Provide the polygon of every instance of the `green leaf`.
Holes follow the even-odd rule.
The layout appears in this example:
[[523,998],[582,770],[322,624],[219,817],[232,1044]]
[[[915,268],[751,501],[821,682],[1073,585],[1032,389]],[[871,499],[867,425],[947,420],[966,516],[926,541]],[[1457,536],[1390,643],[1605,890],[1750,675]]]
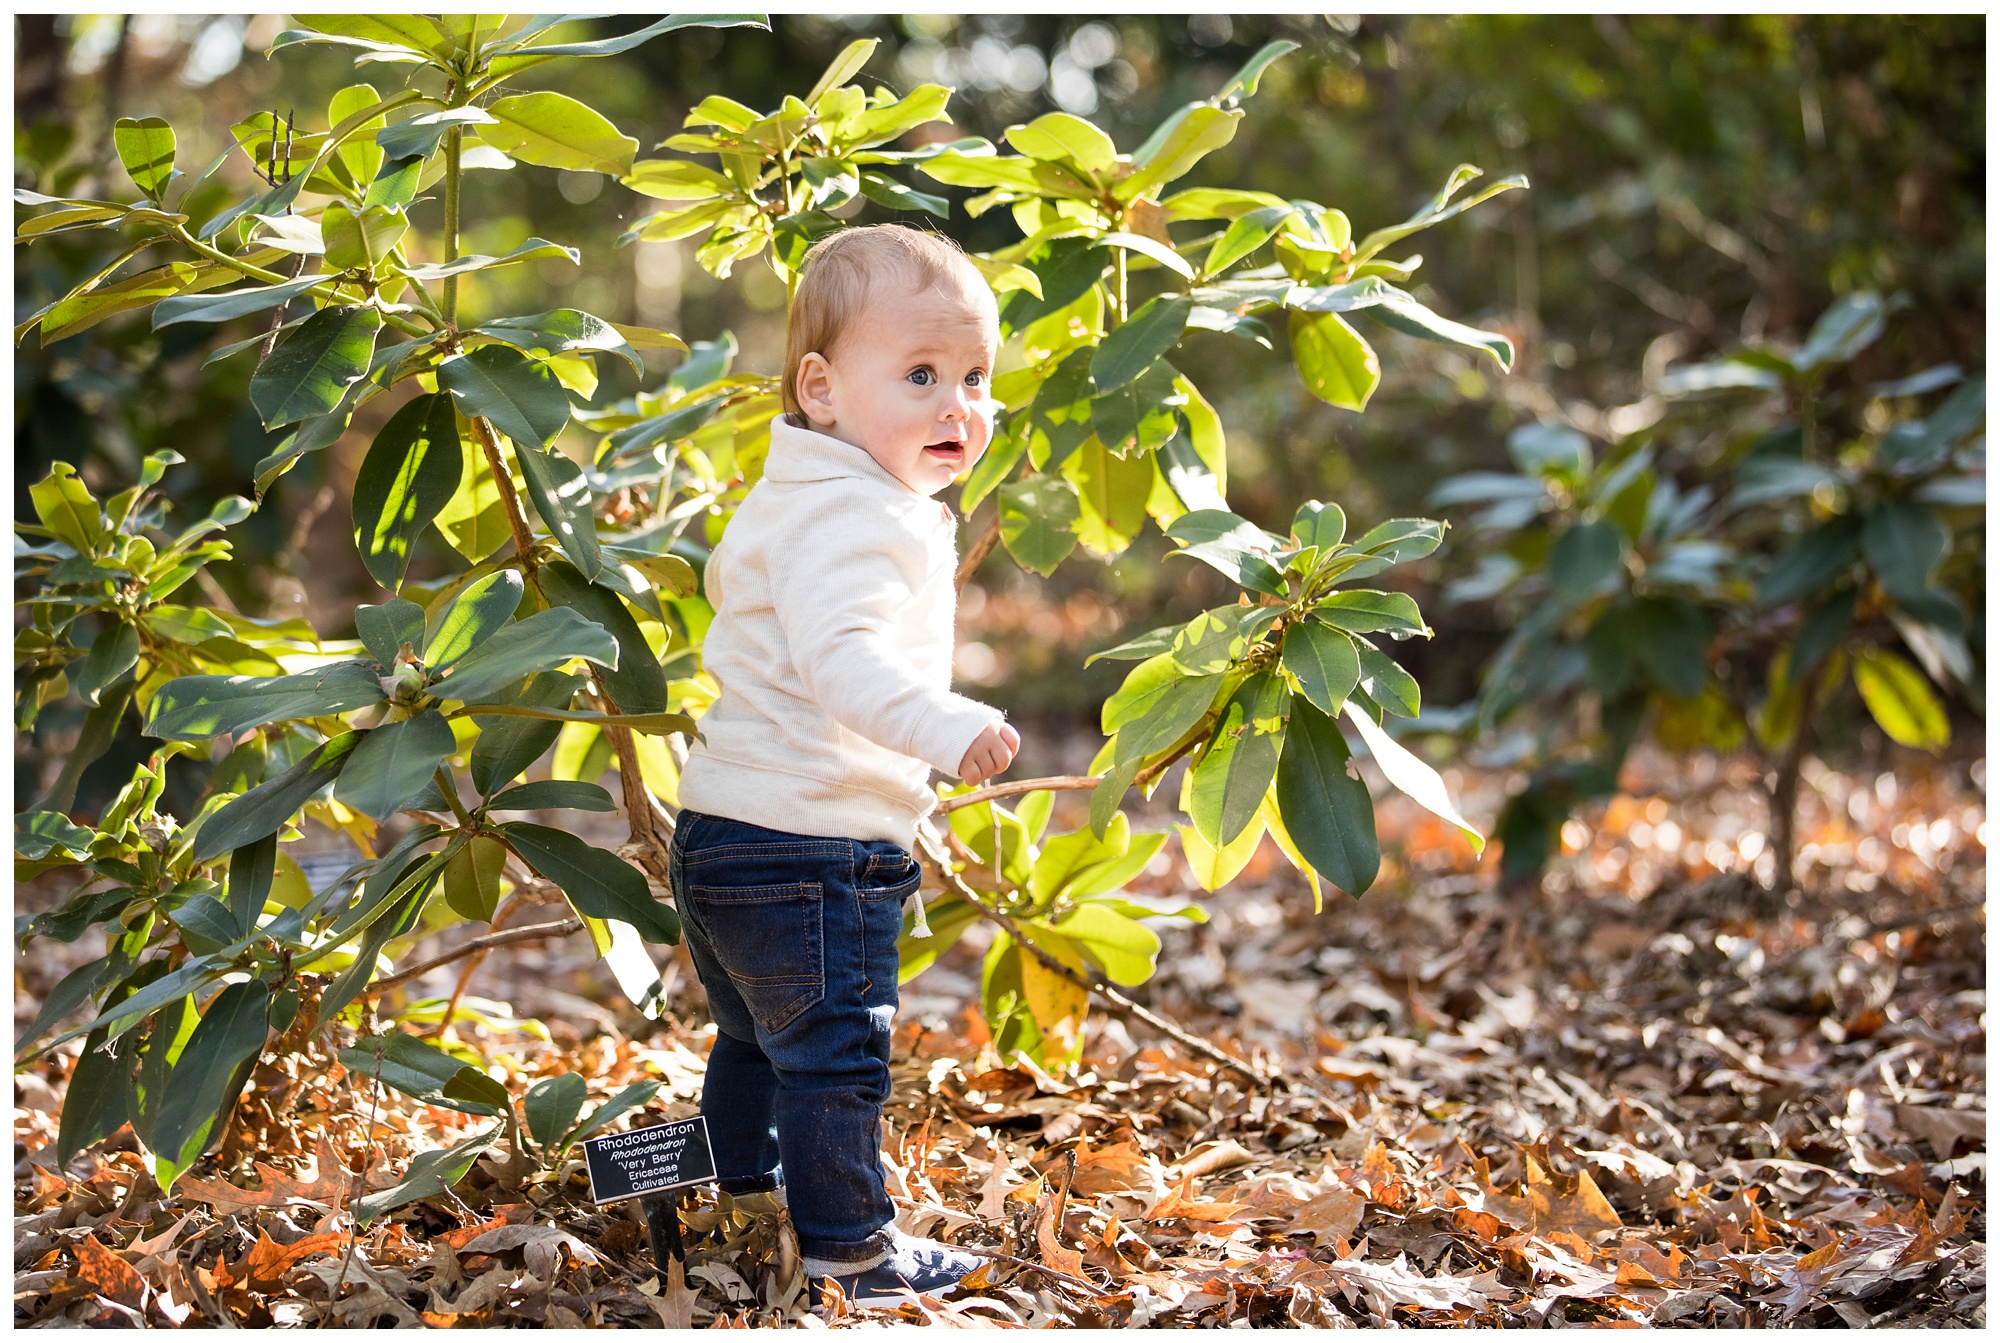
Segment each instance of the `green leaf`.
[[1318,604],[1315,610],[1316,615],[1330,624],[1354,633],[1387,632],[1400,637],[1415,634],[1430,638],[1433,632],[1424,623],[1414,600],[1404,593],[1362,589],[1336,592]]
[[406,643],[414,654],[421,652],[423,643],[424,609],[409,600],[398,597],[380,605],[363,605],[356,608],[355,615],[357,634],[370,654],[385,671],[391,668]]
[[1364,646],[1361,650],[1361,688],[1368,698],[1388,713],[1413,718],[1419,713],[1420,693],[1417,682],[1404,669],[1378,650]]
[[157,116],[141,119],[119,118],[115,124],[113,139],[116,152],[133,181],[149,199],[158,202],[173,177],[176,148],[175,134],[169,123]]
[[162,686],[152,699],[145,728],[146,735],[174,740],[196,741],[240,732],[272,722],[330,716],[382,702],[385,697],[376,675],[365,663],[341,662],[311,672],[275,677],[217,676],[178,677]]
[[1622,573],[1624,542],[1618,530],[1608,522],[1597,520],[1572,526],[1556,542],[1549,557],[1549,573],[1556,595],[1566,601],[1579,601]]
[[328,205],[320,218],[325,245],[325,263],[333,269],[377,271],[410,226],[402,209],[367,205],[357,214],[340,201]]
[[374,141],[388,162],[427,158],[436,153],[440,144],[453,127],[492,125],[496,119],[485,109],[467,106],[423,113],[384,127],[376,132]]
[[1175,369],[1163,359],[1150,364],[1135,380],[1111,391],[1090,397],[1090,427],[1109,450],[1126,455],[1162,446],[1173,437],[1177,427],[1174,409],[1186,403]]
[[1301,505],[1295,516],[1291,534],[1301,546],[1314,547],[1323,554],[1331,554],[1341,543],[1345,535],[1346,519],[1344,511],[1339,505],[1313,500]]
[[1190,815],[1201,838],[1220,849],[1236,838],[1256,815],[1275,772],[1284,735],[1284,721],[1290,710],[1291,696],[1283,681],[1269,672],[1257,672],[1247,679],[1226,706],[1211,746],[1193,771]]
[[435,771],[456,748],[452,730],[439,712],[433,708],[407,720],[381,726],[367,733],[348,761],[336,784],[335,797],[349,807],[382,822],[413,801],[431,785]]
[[1468,837],[1476,854],[1483,850],[1484,837],[1461,816],[1450,798],[1442,779],[1435,770],[1398,743],[1362,709],[1350,702],[1346,707],[1347,714],[1390,783],[1425,808],[1458,828]]
[[1862,531],[1862,550],[1886,589],[1899,597],[1923,593],[1949,546],[1950,532],[1931,509],[1899,498],[1886,503],[1869,515]]
[[1059,476],[1038,475],[1002,487],[997,491],[1002,541],[1011,556],[1023,566],[1048,577],[1076,546],[1078,538],[1073,528],[1082,512],[1074,486]]
[[14,845],[17,855],[32,860],[38,860],[58,847],[82,854],[87,850],[95,835],[94,831],[74,825],[60,812],[37,810],[16,816]]
[[412,279],[429,282],[486,269],[544,259],[565,259],[576,265],[580,259],[580,253],[575,249],[532,237],[504,255],[469,254],[449,262],[401,268],[402,273]]
[[1337,714],[1343,701],[1354,692],[1360,677],[1360,653],[1352,639],[1338,630],[1310,619],[1291,624],[1285,631],[1282,652],[1283,664],[1299,681],[1307,699],[1329,718]]
[[1138,253],[1142,256],[1190,281],[1194,279],[1193,269],[1185,259],[1169,247],[1148,236],[1121,231],[1102,235],[1097,241],[1101,245]]
[[[561,722],[519,717],[473,716],[482,731],[470,758],[471,777],[482,796],[491,796],[526,769],[554,743],[561,730]],[[579,679],[552,671],[536,675],[522,690],[508,699],[509,704],[550,709],[561,709],[572,701]]]
[[81,1151],[118,1130],[129,1119],[134,1066],[137,1061],[139,1041],[129,1036],[110,1043],[104,1030],[90,1032],[65,1087],[55,1153],[56,1160],[64,1166]]
[[484,417],[521,447],[545,448],[570,421],[570,401],[559,380],[546,364],[505,346],[484,346],[440,364],[436,373],[440,389],[449,392],[461,412],[469,418]]
[[860,192],[870,200],[887,208],[905,211],[924,211],[941,218],[949,218],[950,203],[947,198],[917,191],[891,179],[878,171],[863,169],[859,175]]
[[191,1165],[209,1143],[218,1114],[235,1100],[235,1091],[246,1079],[241,1067],[261,1053],[268,1027],[269,987],[256,979],[229,986],[212,1002],[182,1049],[152,1125],[151,1146],[163,1164],[171,1163],[175,1171],[159,1182],[169,1192],[177,1174]]
[[1851,360],[1881,335],[1885,327],[1886,307],[1881,296],[1870,290],[1843,295],[1835,301],[1814,324],[1804,343],[1791,357],[1792,366],[1801,374],[1810,374],[1826,366]]
[[1299,43],[1284,39],[1277,39],[1267,43],[1247,61],[1213,98],[1217,105],[1234,102],[1255,95],[1263,73],[1280,58],[1299,47]]
[[1690,699],[1700,694],[1708,675],[1705,653],[1708,636],[1707,621],[1699,609],[1685,599],[1650,596],[1637,599],[1633,604],[1632,627],[1638,658],[1656,684],[1679,698]]
[[674,14],[620,37],[527,48],[517,54],[496,57],[493,64],[496,72],[517,70],[556,57],[599,57],[623,53],[666,33],[688,26],[769,28],[767,16],[752,14]]
[[732,193],[734,188],[729,179],[711,169],[685,160],[649,159],[635,163],[630,173],[621,179],[621,184],[638,193],[656,199],[686,202],[704,201]]
[[407,1032],[392,1030],[379,1037],[358,1039],[355,1045],[338,1050],[338,1061],[358,1078],[377,1079],[384,1085],[427,1103],[481,1116],[496,1114],[501,1106],[482,1100],[462,1100],[449,1094],[463,1074],[478,1071],[456,1057]]
[[192,860],[199,864],[267,837],[289,823],[309,800],[337,778],[360,742],[361,733],[347,732],[333,738],[280,775],[231,801],[202,822],[193,846]]
[[598,919],[613,919],[629,923],[650,943],[676,943],[680,936],[679,920],[672,908],[653,898],[644,875],[616,855],[596,848],[568,832],[523,822],[510,822],[499,828],[510,847],[539,875],[561,887],[579,913]]
[[[184,901],[168,913],[169,920],[185,934],[197,940],[188,942],[190,949],[205,951],[219,949],[236,941],[242,932],[228,907],[212,895],[199,894]],[[201,945],[202,942],[212,943],[213,947]]]
[[137,681],[125,680],[99,692],[99,704],[87,712],[75,743],[65,758],[57,779],[35,805],[43,810],[63,811],[70,807],[83,772],[105,754],[113,743],[126,709],[134,697]]
[[112,283],[74,291],[39,315],[41,344],[45,348],[55,342],[80,333],[113,316],[150,306],[183,292],[205,277],[203,267],[178,261]]
[[515,570],[503,569],[476,581],[461,590],[442,611],[423,647],[425,666],[435,669],[450,667],[504,626],[519,608],[524,589],[522,575]]
[[232,851],[229,863],[228,875],[229,917],[235,931],[225,942],[231,942],[253,930],[273,887],[276,872],[277,846],[276,835],[270,835]]
[[1380,380],[1380,363],[1375,351],[1336,313],[1309,313],[1293,311],[1289,318],[1293,359],[1309,390],[1322,401],[1355,412],[1363,410]]
[[645,1079],[628,1085],[598,1108],[559,1140],[558,1150],[564,1150],[587,1137],[622,1115],[647,1103],[657,1094],[661,1086],[657,1080]]
[[1244,657],[1251,643],[1259,639],[1282,613],[1281,608],[1231,605],[1206,611],[1190,620],[1176,636],[1170,654],[1176,665],[1185,671],[1197,674],[1221,673]]
[[564,552],[589,581],[594,581],[603,571],[603,560],[593,512],[593,500],[583,469],[561,453],[516,441],[516,456],[536,510]]
[[1287,205],[1257,208],[1239,216],[1210,249],[1202,268],[1203,277],[1212,277],[1262,246],[1296,211],[1295,207]]
[[327,276],[315,275],[273,285],[255,285],[222,293],[207,293],[164,299],[155,306],[151,324],[153,329],[188,321],[220,322],[276,307],[327,281]]
[[1365,783],[1347,773],[1350,753],[1334,718],[1310,704],[1294,704],[1276,774],[1276,795],[1279,812],[1289,837],[1316,873],[1357,898],[1371,886],[1380,869],[1380,854],[1372,801]]
[[553,670],[572,658],[581,657],[610,669],[616,666],[619,649],[611,633],[569,609],[557,607],[539,612],[501,629],[456,662],[452,672],[429,688],[438,698],[480,703],[533,673]]
[[1010,127],[1003,136],[1013,149],[1034,159],[1066,163],[1088,176],[1104,178],[1116,172],[1119,158],[1114,143],[1104,131],[1082,118],[1063,112],[1051,112],[1027,124]]
[[1453,171],[1440,191],[1423,207],[1401,224],[1372,232],[1363,239],[1355,254],[1355,262],[1365,262],[1387,247],[1410,235],[1450,218],[1500,193],[1514,189],[1526,189],[1528,180],[1518,173],[1496,182],[1470,197],[1452,204],[1451,199],[1462,186],[1483,172],[1471,164],[1460,164]]
[[463,1179],[478,1156],[500,1136],[501,1129],[497,1127],[463,1140],[451,1148],[426,1152],[413,1159],[402,1180],[390,1187],[355,1200],[352,1209],[358,1225],[364,1225],[405,1204],[441,1194]]
[[312,314],[273,349],[251,378],[249,396],[267,430],[333,410],[340,403],[347,387],[367,374],[381,318],[373,308],[331,307]]
[[1152,976],[1160,946],[1158,935],[1141,923],[1118,912],[1102,902],[1086,901],[1068,916],[1052,926],[1054,931],[1080,948],[1115,983],[1129,987],[1144,983]]
[[1902,657],[1888,650],[1865,645],[1853,649],[1852,678],[1874,720],[1892,740],[1904,746],[1932,751],[1941,750],[1950,740],[1950,724],[1944,707],[1921,672]]
[[1486,331],[1450,320],[1413,301],[1390,301],[1367,306],[1361,309],[1368,318],[1401,333],[1427,342],[1483,351],[1495,359],[1503,373],[1511,371],[1515,353],[1511,340],[1503,334]]
[[464,918],[489,923],[495,915],[500,894],[499,884],[507,852],[498,841],[478,835],[446,862],[442,877],[442,888],[447,904]]
[[576,171],[594,171],[620,177],[631,170],[639,141],[620,132],[612,122],[586,104],[555,92],[537,92],[500,99],[487,107],[493,123],[480,125],[477,134],[482,141],[527,164]]
[[30,497],[39,520],[55,537],[82,554],[91,554],[104,534],[102,509],[69,462],[59,460],[52,463],[48,475],[29,488]]
[[1862,520],[1852,515],[1841,515],[1815,528],[1779,555],[1757,583],[1754,596],[1760,607],[1770,607],[1818,592],[1842,575],[1857,558],[1863,527]]
[[1090,372],[1100,395],[1134,382],[1182,338],[1193,303],[1186,295],[1167,294],[1154,297],[1132,314],[1131,318],[1105,337],[1092,356]]
[[612,353],[626,360],[636,375],[644,376],[643,362],[628,340],[609,322],[577,309],[563,308],[529,316],[497,319],[472,329],[477,332],[504,342],[532,355],[550,355],[581,351]]
[[556,1144],[574,1123],[587,1097],[587,1085],[581,1073],[568,1072],[539,1080],[527,1090],[522,1107],[530,1135],[538,1145],[546,1149]]
[[1182,176],[1209,153],[1229,143],[1243,114],[1240,110],[1223,110],[1205,103],[1188,104],[1157,131],[1131,156],[1138,169],[1115,185],[1114,196],[1127,202],[1152,194],[1157,188]]
[[96,636],[86,656],[70,669],[71,685],[87,705],[96,706],[104,689],[124,678],[136,667],[141,650],[138,629],[122,621],[109,626]]
[[17,1057],[35,1043],[49,1028],[87,1002],[110,970],[111,957],[103,956],[71,970],[47,993],[32,1023],[17,1040],[14,1048]]
[[1157,477],[1150,459],[1141,453],[1124,458],[1108,451],[1094,436],[1085,440],[1063,465],[1062,472],[1077,487],[1082,511],[1075,529],[1083,543],[1096,553],[1110,555],[1126,549],[1145,526],[1147,502]]
[[578,781],[546,780],[525,783],[513,786],[488,799],[487,806],[495,810],[575,809],[599,812],[616,811],[616,804],[609,793],[598,784]]
[[1282,598],[1288,595],[1283,577],[1268,556],[1281,547],[1279,541],[1233,513],[1222,510],[1198,510],[1183,515],[1165,530],[1170,538],[1183,543],[1183,549],[1172,553],[1200,560],[1247,589]]
[[456,493],[464,469],[463,448],[451,399],[441,394],[425,394],[406,403],[379,432],[361,466],[354,485],[352,511],[356,543],[366,568],[379,585],[394,590],[402,586],[415,544]]

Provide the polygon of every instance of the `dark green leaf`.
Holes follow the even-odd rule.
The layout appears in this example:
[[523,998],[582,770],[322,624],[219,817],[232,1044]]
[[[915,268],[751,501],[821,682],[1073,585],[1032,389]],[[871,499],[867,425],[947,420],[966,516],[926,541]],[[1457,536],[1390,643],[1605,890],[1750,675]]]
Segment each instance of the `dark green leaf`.
[[1341,889],[1358,898],[1373,882],[1381,865],[1372,802],[1366,785],[1346,771],[1349,751],[1335,720],[1310,704],[1294,704],[1276,774],[1278,810],[1291,840],[1315,871]]
[[423,608],[406,599],[398,597],[380,605],[363,605],[356,608],[355,617],[358,637],[385,672],[391,669],[406,644],[414,657],[422,648],[425,619]]
[[616,804],[608,792],[600,785],[578,781],[547,780],[524,783],[506,789],[489,800],[487,806],[496,810],[573,809],[602,812],[616,811]]
[[1886,589],[1899,597],[1923,593],[1949,545],[1950,533],[1932,510],[1920,504],[1901,499],[1888,501],[1867,517],[1862,534],[1863,553]]
[[1483,351],[1495,359],[1503,373],[1511,371],[1515,353],[1511,340],[1503,334],[1487,331],[1447,319],[1422,305],[1411,301],[1392,301],[1369,305],[1361,309],[1366,317],[1398,332],[1427,342]]
[[451,673],[430,687],[431,693],[441,698],[480,704],[533,673],[551,670],[578,656],[608,669],[616,667],[619,647],[611,633],[567,608],[547,609],[504,627],[457,661]]
[[1555,591],[1563,600],[1578,601],[1622,573],[1623,541],[1617,529],[1607,522],[1600,520],[1574,525],[1556,541],[1549,559],[1549,573]]
[[1152,298],[1100,342],[1091,358],[1091,375],[1099,395],[1110,392],[1135,381],[1178,343],[1186,327],[1193,300],[1184,295],[1166,294]]
[[437,375],[440,388],[449,391],[461,412],[469,418],[484,417],[522,448],[542,448],[549,444],[570,420],[570,401],[555,374],[543,363],[506,346],[484,346],[439,365]]
[[34,1044],[47,1030],[86,1002],[97,989],[110,967],[111,961],[107,954],[70,971],[48,992],[30,1026],[17,1040],[14,1047],[17,1056]]
[[556,56],[597,57],[622,53],[665,33],[689,26],[718,27],[746,26],[769,29],[766,16],[750,14],[674,14],[625,35],[589,41],[526,48],[516,56],[497,58],[503,60],[515,60],[532,57],[547,58]]
[[349,386],[367,374],[381,318],[374,309],[357,307],[329,307],[313,314],[281,341],[257,369],[250,382],[249,395],[267,430],[334,410]]
[[462,256],[453,261],[404,267],[401,272],[412,279],[427,282],[441,280],[485,269],[548,259],[564,259],[575,265],[581,260],[578,250],[532,237],[503,255],[470,254]]
[[529,316],[498,319],[474,328],[476,332],[492,337],[533,355],[551,355],[576,351],[607,352],[625,359],[636,375],[644,376],[643,362],[628,341],[610,323],[580,310],[564,308]]
[[729,388],[701,398],[662,414],[641,420],[610,435],[599,464],[605,466],[656,446],[686,438],[706,424],[733,393]]
[[1755,596],[1759,607],[1774,606],[1819,591],[1845,572],[1858,556],[1863,523],[1853,515],[1841,515],[1814,529],[1778,556],[1756,585]]
[[1788,668],[1788,680],[1796,684],[1836,647],[1850,628],[1858,594],[1851,589],[1835,595],[1811,613],[1802,623],[1792,646]]
[[561,562],[552,562],[542,570],[543,592],[553,604],[572,608],[611,632],[619,646],[618,667],[599,676],[601,684],[619,710],[637,715],[666,712],[666,676],[633,617],[615,592],[586,582],[578,572]]
[[394,590],[402,584],[417,540],[457,492],[463,471],[463,451],[452,401],[442,394],[418,395],[400,409],[378,433],[358,472],[353,491],[352,513],[356,543],[365,566],[379,585]]
[[226,804],[203,822],[193,845],[193,861],[202,863],[272,834],[286,824],[323,788],[336,779],[360,742],[361,733],[350,732],[334,737],[284,773]]
[[1338,591],[1318,604],[1314,611],[1319,619],[1354,633],[1387,632],[1394,634],[1420,634],[1428,638],[1432,632],[1424,623],[1414,600],[1404,593],[1362,589]]
[[120,621],[109,626],[94,639],[87,655],[71,671],[71,685],[88,705],[96,706],[103,689],[125,677],[136,667],[140,653],[140,641],[137,627]]
[[[1133,380],[1110,391],[1090,397],[1090,426],[1107,449],[1122,454],[1160,447],[1173,437],[1179,422],[1173,408],[1185,403],[1185,395],[1175,386],[1176,371],[1165,360],[1155,361]],[[1052,453],[1051,467],[1056,463]]]
[[[482,730],[471,756],[470,769],[474,785],[483,796],[490,796],[520,774],[551,746],[561,731],[561,722],[519,717],[473,717]],[[507,702],[545,708],[563,708],[571,702],[579,682],[577,677],[547,671],[537,676]]]
[[185,900],[178,906],[168,912],[168,917],[183,933],[210,945],[189,942],[189,948],[205,952],[233,944],[246,930],[240,929],[229,908],[212,895],[198,894]]
[[1281,613],[1281,608],[1233,605],[1213,609],[1194,618],[1177,634],[1170,655],[1172,662],[1183,671],[1198,674],[1219,673],[1244,656],[1250,644],[1261,637]]
[[1173,746],[1208,713],[1224,680],[1220,673],[1207,675],[1181,676],[1170,681],[1135,718],[1118,727],[1115,754],[1118,763],[1144,758]]
[[1200,510],[1183,515],[1167,528],[1167,536],[1184,544],[1183,549],[1173,553],[1201,560],[1245,588],[1282,598],[1288,594],[1285,581],[1268,556],[1282,547],[1280,541],[1236,515],[1222,510]]
[[236,849],[231,854],[228,873],[229,915],[235,931],[225,942],[253,931],[274,883],[277,842],[274,834]]
[[375,133],[374,139],[388,162],[425,158],[435,153],[446,134],[455,126],[474,126],[494,123],[494,116],[483,109],[468,106],[425,112],[385,127]]
[[66,1084],[55,1153],[56,1160],[64,1166],[78,1153],[106,1137],[127,1122],[139,1041],[128,1035],[107,1046],[104,1030],[90,1032]]
[[268,1028],[269,987],[256,979],[227,987],[210,1005],[181,1052],[153,1123],[151,1145],[158,1155],[184,1171],[207,1146],[220,1111],[235,1100],[232,1083],[240,1087],[240,1066],[261,1052]]
[[1012,330],[1019,330],[1042,317],[1068,307],[1102,278],[1111,261],[1111,252],[1082,238],[1051,242],[1046,259],[1029,263],[1042,285],[1042,296],[1037,298],[1026,290],[1014,292],[1006,304],[1003,319]]
[[276,307],[327,281],[327,276],[315,275],[273,285],[256,285],[221,293],[209,293],[164,299],[154,309],[151,326],[156,330],[172,324],[191,321],[220,322]]
[[1343,702],[1356,688],[1360,675],[1360,654],[1353,640],[1343,633],[1316,620],[1307,619],[1292,624],[1285,630],[1282,654],[1283,664],[1299,681],[1306,697],[1328,717],[1337,715]]
[[1639,597],[1633,604],[1632,624],[1639,661],[1660,688],[1684,699],[1699,695],[1707,679],[1705,652],[1708,634],[1707,621],[1698,608],[1683,598]]
[[401,158],[387,157],[368,186],[363,201],[364,207],[405,208],[414,202],[419,187],[424,161],[423,157],[415,155]]
[[1260,207],[1239,216],[1210,249],[1202,268],[1203,276],[1213,276],[1252,253],[1266,242],[1296,211],[1292,205]]
[[561,1146],[565,1148],[584,1139],[620,1116],[647,1103],[659,1092],[661,1084],[657,1080],[647,1079],[631,1083],[595,1110],[561,1139]]
[[679,920],[672,908],[653,898],[644,875],[622,859],[567,832],[524,822],[511,822],[499,828],[509,845],[541,876],[561,887],[579,913],[599,919],[615,919],[631,924],[650,943],[674,943],[680,940]]
[[435,771],[456,748],[452,730],[439,712],[432,708],[406,721],[391,723],[368,732],[349,759],[336,784],[335,797],[344,804],[381,822],[411,803],[432,780]]
[[448,1095],[446,1088],[463,1073],[477,1071],[452,1055],[407,1032],[392,1030],[379,1037],[359,1039],[355,1045],[338,1050],[339,1062],[358,1077],[380,1080],[386,1086],[427,1103],[482,1116],[496,1114],[500,1107],[482,1100],[462,1100]]
[[1344,538],[1346,522],[1344,510],[1337,504],[1315,501],[1302,504],[1295,515],[1291,534],[1301,546],[1315,547],[1324,555],[1331,554]]
[[925,211],[941,218],[949,218],[949,202],[946,198],[914,190],[874,170],[862,170],[859,177],[861,192],[871,200],[888,208],[906,211]]
[[1420,692],[1417,682],[1401,667],[1377,649],[1362,647],[1360,655],[1363,692],[1377,705],[1387,712],[1400,716],[1414,718],[1420,710]]
[[1792,366],[1804,375],[1827,365],[1850,360],[1880,336],[1884,330],[1886,307],[1881,296],[1871,290],[1842,295],[1816,321],[1805,342],[1792,356]]
[[73,804],[76,790],[84,770],[105,754],[115,738],[118,726],[136,691],[136,680],[126,679],[99,693],[99,703],[86,714],[75,745],[66,756],[56,780],[45,795],[34,804],[37,808],[59,812],[65,811]]
[[564,552],[590,582],[602,573],[603,561],[593,513],[593,499],[582,469],[562,454],[517,442],[515,451],[534,506]]
[[1190,815],[1199,834],[1218,850],[1236,838],[1257,814],[1277,768],[1285,718],[1290,713],[1291,695],[1281,679],[1269,672],[1257,672],[1247,679],[1227,704],[1209,750],[1193,770]]
[[476,581],[459,592],[435,622],[434,631],[425,642],[423,654],[425,665],[433,669],[450,667],[507,623],[518,609],[525,585],[519,572],[505,568]]
[[581,1073],[568,1072],[539,1080],[527,1090],[522,1107],[530,1135],[538,1145],[546,1149],[557,1143],[575,1122],[587,1097],[587,1085]]
[[211,675],[180,677],[168,682],[154,695],[145,728],[146,735],[175,740],[198,741],[279,721],[331,716],[383,702],[385,697],[375,670],[365,662],[353,661],[332,664],[314,671],[276,677],[220,676]]
[[35,811],[16,816],[14,849],[19,856],[32,860],[42,859],[55,848],[62,848],[78,853],[86,852],[95,835],[95,831],[74,825],[61,813],[50,811]]
[[475,1160],[499,1135],[501,1130],[497,1128],[468,1137],[451,1148],[426,1152],[413,1159],[401,1181],[386,1189],[364,1196],[353,1203],[353,1211],[359,1225],[364,1225],[405,1204],[443,1193],[464,1178]]
[[500,894],[499,884],[507,854],[506,848],[497,841],[484,836],[477,836],[447,861],[442,878],[443,893],[449,906],[463,917],[489,923],[495,915]]

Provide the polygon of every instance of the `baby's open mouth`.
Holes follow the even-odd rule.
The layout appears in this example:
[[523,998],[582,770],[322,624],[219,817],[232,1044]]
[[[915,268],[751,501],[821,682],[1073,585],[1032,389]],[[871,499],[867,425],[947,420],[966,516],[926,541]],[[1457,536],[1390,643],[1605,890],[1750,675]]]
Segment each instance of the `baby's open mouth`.
[[927,445],[924,450],[925,453],[944,459],[956,461],[962,457],[965,449],[965,444],[961,442],[940,442]]

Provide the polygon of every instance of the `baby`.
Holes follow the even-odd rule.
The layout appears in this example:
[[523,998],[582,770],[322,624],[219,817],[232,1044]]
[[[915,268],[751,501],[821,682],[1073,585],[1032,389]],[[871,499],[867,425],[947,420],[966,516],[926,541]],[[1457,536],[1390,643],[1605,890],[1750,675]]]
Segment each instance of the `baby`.
[[899,226],[845,229],[809,252],[791,311],[783,383],[784,416],[774,421],[764,477],[746,496],[706,567],[706,591],[716,613],[704,643],[705,664],[722,688],[684,769],[670,871],[687,941],[718,1029],[701,1097],[722,1189],[735,1193],[784,1188],[808,1275],[834,1277],[855,1301],[903,1301],[902,1286],[929,1292],[950,1286],[982,1262],[961,1251],[896,1231],[879,1156],[880,1111],[888,1094],[903,902],[919,887],[915,827],[936,803],[928,781],[933,767],[975,785],[1009,767],[1020,740],[998,710],[951,692],[956,518],[934,495],[976,462],[991,438],[990,374],[998,343],[997,306],[981,275],[949,240]]

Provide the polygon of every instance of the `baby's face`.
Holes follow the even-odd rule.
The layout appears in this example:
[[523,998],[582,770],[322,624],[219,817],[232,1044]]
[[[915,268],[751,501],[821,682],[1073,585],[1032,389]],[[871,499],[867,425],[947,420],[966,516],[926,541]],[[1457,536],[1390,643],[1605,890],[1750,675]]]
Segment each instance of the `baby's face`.
[[989,444],[996,405],[990,397],[990,375],[998,345],[997,308],[986,286],[969,284],[919,290],[892,290],[879,296],[838,342],[831,360],[812,354],[801,361],[797,396],[814,428],[865,450],[878,464],[915,492],[932,496],[975,463]]

